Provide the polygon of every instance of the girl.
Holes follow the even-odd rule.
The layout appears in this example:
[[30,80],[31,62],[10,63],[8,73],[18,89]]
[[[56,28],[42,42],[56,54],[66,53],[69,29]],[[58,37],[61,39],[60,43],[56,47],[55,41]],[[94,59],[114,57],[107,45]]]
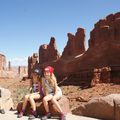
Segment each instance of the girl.
[[44,76],[42,80],[43,91],[44,95],[43,102],[46,112],[46,115],[41,118],[42,120],[46,120],[47,118],[51,118],[51,115],[49,111],[48,101],[50,101],[54,104],[55,104],[56,107],[61,114],[60,120],[65,120],[65,116],[58,102],[56,101],[62,97],[62,92],[60,88],[58,87],[55,75],[53,74],[54,68],[53,68],[50,66],[49,66],[45,68],[44,71]]
[[43,97],[42,86],[41,81],[41,77],[42,71],[38,69],[35,69],[32,74],[32,77],[30,85],[30,91],[31,93],[26,95],[23,103],[22,110],[18,115],[18,118],[21,118],[23,115],[25,111],[26,106],[28,102],[29,101],[31,105],[32,109],[32,115],[30,115],[29,119],[33,119],[37,116],[36,109],[35,100],[39,99]]

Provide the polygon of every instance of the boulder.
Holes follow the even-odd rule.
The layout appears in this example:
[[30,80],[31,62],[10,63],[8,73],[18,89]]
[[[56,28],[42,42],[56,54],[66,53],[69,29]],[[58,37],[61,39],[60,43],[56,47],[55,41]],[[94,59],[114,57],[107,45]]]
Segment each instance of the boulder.
[[[76,108],[78,109],[73,111],[75,112],[76,110],[76,114],[87,116],[101,119],[110,120],[120,120],[120,94],[112,94],[104,97],[100,97],[92,98],[89,102],[84,105],[82,105],[78,108]],[[78,112],[79,110],[79,114]]]
[[[62,96],[62,98],[58,100],[58,102],[60,105],[64,113],[70,113],[69,102],[69,100],[64,96]],[[44,106],[42,102],[42,98],[40,101],[40,99],[36,101],[37,111],[38,114],[43,115],[45,114],[45,111]],[[58,112],[55,106],[55,105],[50,102],[49,103],[49,107],[50,111],[53,116],[59,116],[60,113]],[[31,114],[31,110],[32,110],[29,103],[28,103],[25,111],[25,115]],[[24,103],[19,103],[17,107],[18,114],[21,110],[22,108],[22,104]]]
[[7,89],[1,88],[0,86],[0,92],[1,90],[0,95],[0,108],[4,108],[6,110],[11,110],[9,109],[14,108],[13,105],[14,107],[13,102],[13,101],[11,97],[11,92]]
[[120,120],[120,97],[119,99],[115,99],[114,101],[115,107],[114,116],[115,114],[115,120]]

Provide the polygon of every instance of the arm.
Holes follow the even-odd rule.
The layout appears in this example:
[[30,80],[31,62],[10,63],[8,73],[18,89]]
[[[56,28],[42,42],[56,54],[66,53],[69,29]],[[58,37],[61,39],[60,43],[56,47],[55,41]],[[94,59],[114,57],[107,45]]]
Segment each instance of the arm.
[[33,78],[30,80],[30,85],[29,90],[31,94],[32,90]]

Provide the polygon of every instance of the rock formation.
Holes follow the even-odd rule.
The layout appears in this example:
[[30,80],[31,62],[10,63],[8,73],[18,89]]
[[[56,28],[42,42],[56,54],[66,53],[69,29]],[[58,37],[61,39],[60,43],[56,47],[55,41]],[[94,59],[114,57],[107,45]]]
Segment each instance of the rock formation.
[[6,64],[6,59],[5,55],[1,54],[0,55],[0,70],[5,70]]
[[[70,78],[69,81],[69,85],[71,81],[75,83],[80,83],[84,84],[85,82],[89,84],[90,85],[92,80],[95,79],[95,74],[94,69],[102,69],[105,67],[110,68],[110,71],[102,72],[100,72],[100,82],[111,82],[118,83],[120,82],[118,78],[120,78],[120,50],[120,12],[117,12],[119,13],[109,15],[105,18],[98,21],[95,25],[92,31],[90,32],[89,47],[87,51],[85,51],[85,44],[84,46],[85,38],[85,30],[82,28],[78,28],[76,34],[74,35],[70,33],[68,33],[68,41],[66,46],[65,47],[61,57],[59,55],[57,51],[55,43],[55,39],[52,37],[50,41],[49,45],[41,45],[39,49],[39,62],[38,64],[43,67],[47,65],[51,65],[55,68],[55,72],[57,76],[57,78],[61,80],[65,77]],[[104,74],[107,74],[107,81],[104,79],[106,79],[106,75]],[[29,62],[32,59],[30,58]]]
[[91,86],[95,86],[100,83],[110,83],[111,81],[111,68],[109,67],[102,67],[104,68],[94,69],[92,81],[91,79]]
[[19,66],[18,69],[18,74],[21,76],[27,76],[28,67],[24,66]]
[[[77,65],[77,61],[76,63],[77,56],[82,56],[82,55],[85,51],[85,44],[84,46],[85,38],[85,30],[82,28],[78,28],[76,33],[75,34],[75,35],[70,34],[72,33],[68,33],[68,41],[66,47],[65,47],[61,58],[57,61],[56,62],[54,66],[55,66],[55,68],[57,75],[59,79],[63,79],[63,77],[67,76],[74,72]],[[71,62],[75,63],[73,67],[72,65],[74,64],[71,64]]]
[[56,46],[55,38],[53,37],[51,37],[49,45],[45,45],[45,44],[40,46],[39,51],[39,63],[42,64],[47,62],[51,62],[59,59],[60,58],[60,54],[59,54],[57,49]]
[[[77,73],[79,73],[79,76],[85,76],[83,77],[79,77],[77,82],[79,82],[83,80],[90,83],[90,80],[92,80],[94,71],[95,68],[110,67],[111,69],[110,81],[114,82],[115,84],[116,82],[118,83],[120,82],[118,79],[120,77],[119,73],[120,69],[120,60],[119,62],[120,56],[120,18],[120,13],[115,13],[117,14],[113,14],[109,15],[104,19],[99,20],[95,25],[94,29],[91,31],[90,36],[89,43],[89,47],[87,51],[81,56],[76,56],[76,59],[70,61],[67,67],[68,71],[69,70],[72,68],[71,72],[73,77]],[[73,78],[74,80],[74,77]],[[117,79],[117,82],[116,80]]]
[[[117,14],[112,14],[107,16],[106,18],[101,20],[95,24],[95,28],[91,31],[90,35],[89,46],[88,50],[81,56],[76,59],[76,62],[74,61],[69,64],[68,69],[75,67],[74,68],[74,74],[76,70],[76,72],[85,71],[89,71],[90,74],[92,70],[93,72],[95,68],[110,67],[111,69],[110,76],[111,76],[110,78],[112,82],[116,82],[114,80],[115,75],[116,77],[115,79],[120,77],[119,75],[120,73],[120,60],[119,62],[120,56],[120,37],[120,33],[119,35],[120,29],[120,13],[115,13]],[[87,81],[90,81],[91,78],[86,74],[84,78],[83,79]],[[118,84],[120,81],[117,81]],[[93,74],[89,75],[92,76],[92,75]],[[81,80],[81,78],[78,79]],[[87,78],[88,80],[85,79]],[[76,64],[77,62],[77,66]]]
[[72,56],[75,56],[81,54],[85,52],[85,44],[84,46],[85,38],[85,32],[83,28],[78,28],[76,33],[77,34],[73,35],[70,33],[68,33],[68,41],[66,47],[65,46],[64,50],[62,54],[62,58],[65,58],[63,59],[68,58]]
[[38,55],[39,54],[35,53],[30,57],[29,55],[28,60],[28,77],[31,78],[31,73],[35,66],[36,67],[38,64]]
[[9,78],[7,79],[11,78],[15,78],[15,77],[18,72],[18,68],[16,69],[14,69],[11,65],[10,61],[9,60],[8,67],[6,67],[6,59],[5,55],[1,54],[0,55],[0,78],[4,79],[5,78]]
[[100,21],[96,23],[94,29],[91,31],[90,36],[89,43],[89,47],[85,54],[84,56],[83,54],[82,60],[79,60],[79,62],[78,67],[83,68],[90,68],[110,66],[119,66],[120,64],[120,60],[119,62],[120,56],[120,37],[120,13],[115,13],[117,14],[112,14],[108,16],[104,19],[98,20]]
[[11,68],[11,62],[9,60],[8,65],[8,69],[10,72]]

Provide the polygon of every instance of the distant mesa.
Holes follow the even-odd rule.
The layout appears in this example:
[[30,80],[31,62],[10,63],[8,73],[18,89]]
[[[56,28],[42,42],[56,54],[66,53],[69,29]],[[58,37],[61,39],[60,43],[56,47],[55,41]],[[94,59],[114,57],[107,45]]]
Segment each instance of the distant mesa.
[[11,66],[11,62],[9,60],[8,65],[9,66],[6,66],[7,62],[6,64],[6,56],[2,54],[0,54],[0,78],[4,79],[5,78],[9,78],[7,79],[12,78],[16,78],[14,77],[22,78],[23,76],[27,76],[28,72],[27,74],[28,68],[27,66],[19,66],[17,67]]
[[1,54],[0,55],[0,70],[4,70],[6,65],[6,59],[5,55]]

